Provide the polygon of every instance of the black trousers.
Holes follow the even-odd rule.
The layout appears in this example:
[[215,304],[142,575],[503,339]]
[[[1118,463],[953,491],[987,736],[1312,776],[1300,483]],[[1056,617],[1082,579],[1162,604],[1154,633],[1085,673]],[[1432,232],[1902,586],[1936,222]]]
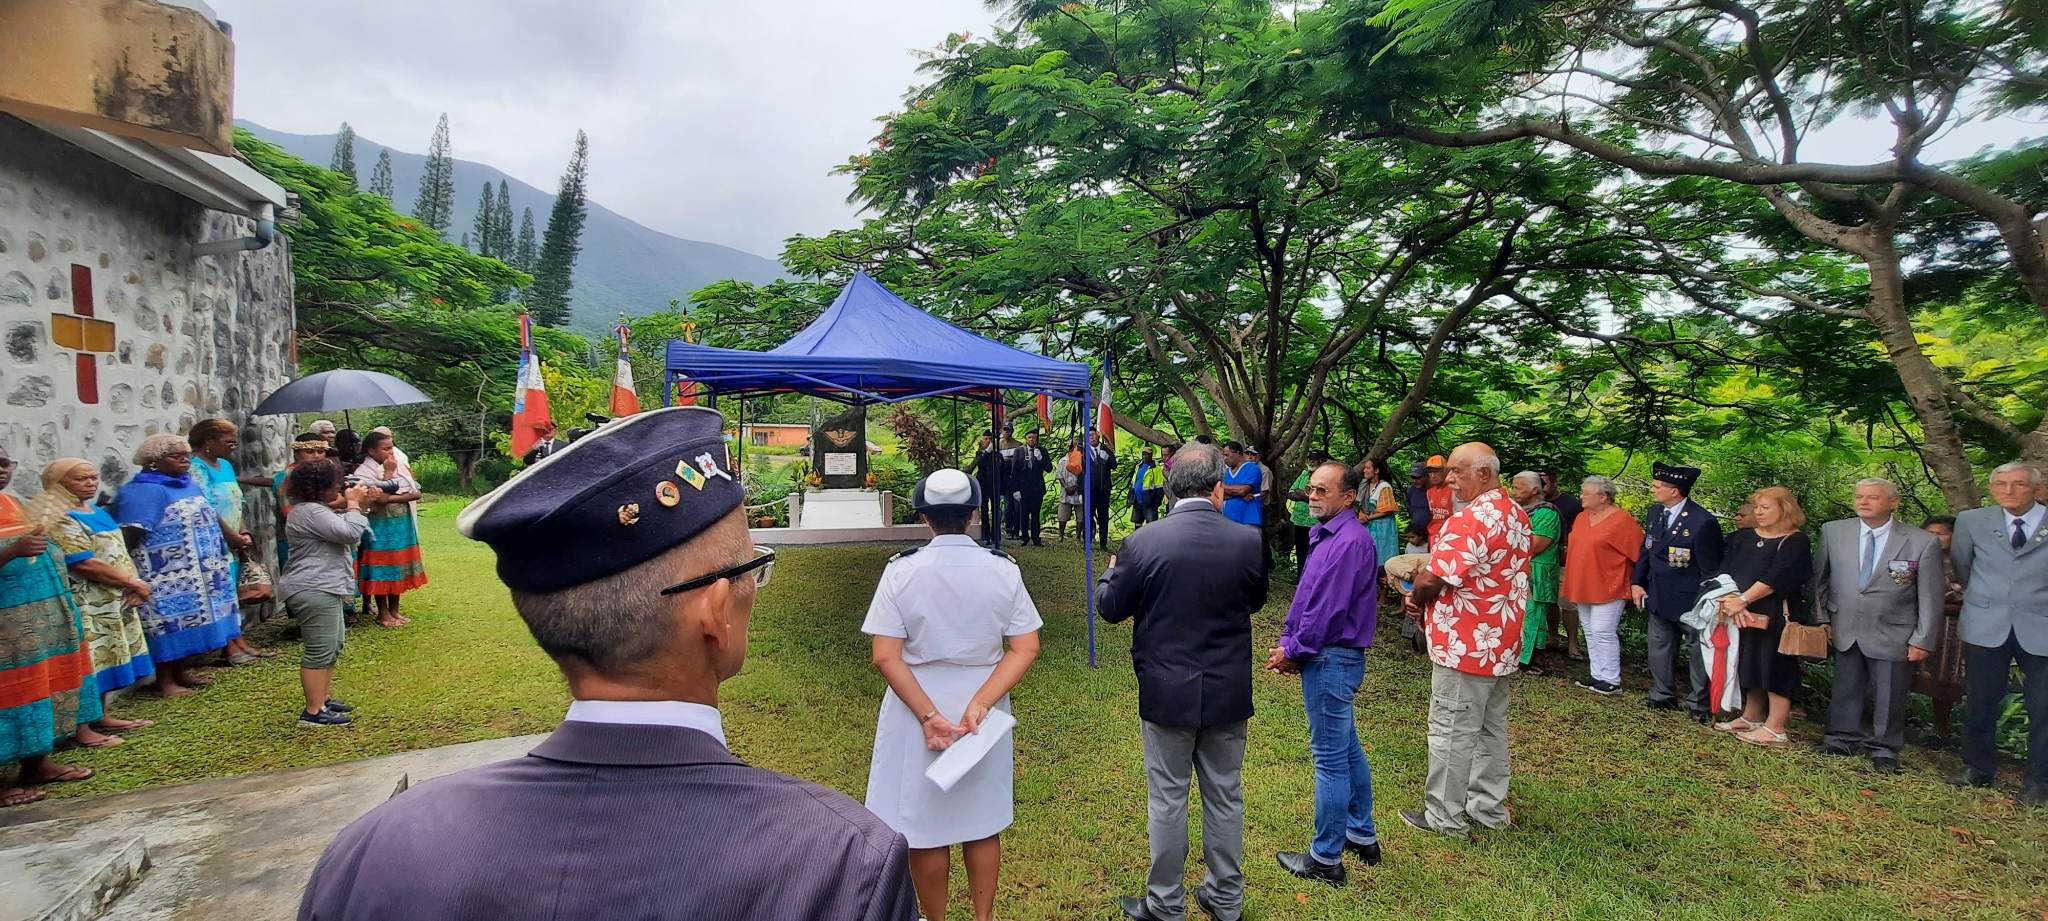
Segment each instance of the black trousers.
[[1044,494],[1033,495],[1027,492],[1023,496],[1021,502],[1021,539],[1035,544],[1042,543],[1042,523],[1044,499]]
[[1291,524],[1292,542],[1297,568],[1305,568],[1306,560],[1310,550],[1309,537],[1312,527],[1295,524]]
[[1107,550],[1110,524],[1112,500],[1110,496],[1104,495],[1098,495],[1092,499],[1093,506],[1092,511],[1097,537],[1098,546]]
[[980,517],[982,528],[982,541],[992,543],[1000,540],[1002,528],[1002,505],[999,492],[988,484],[982,483],[982,499],[980,509]]
[[1962,755],[1970,773],[1984,779],[1995,775],[1996,762],[1995,732],[2009,685],[2010,669],[2016,660],[2023,674],[2022,694],[2029,721],[2028,753],[2024,779],[2028,785],[2048,785],[2048,657],[2026,652],[2011,633],[2003,644],[1988,648],[1965,643],[1965,724],[1962,741]]
[[1006,512],[1006,533],[1013,537],[1021,535],[1024,528],[1024,502],[1017,496],[1005,493],[1005,499],[1008,504]]

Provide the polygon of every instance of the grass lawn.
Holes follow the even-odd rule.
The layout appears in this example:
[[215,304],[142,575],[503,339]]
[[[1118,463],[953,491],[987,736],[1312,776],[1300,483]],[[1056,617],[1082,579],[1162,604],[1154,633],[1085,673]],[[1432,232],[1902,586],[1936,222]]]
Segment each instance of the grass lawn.
[[[1847,759],[1755,749],[1676,717],[1645,713],[1638,694],[1604,699],[1573,689],[1559,676],[1519,680],[1512,711],[1515,829],[1464,843],[1418,833],[1401,824],[1395,810],[1418,805],[1425,766],[1426,661],[1385,646],[1372,654],[1358,715],[1375,775],[1385,865],[1369,872],[1353,862],[1352,885],[1341,891],[1287,877],[1271,860],[1273,850],[1301,848],[1308,834],[1312,773],[1297,681],[1260,671],[1246,768],[1248,917],[1272,919],[1455,918],[1629,919],[2048,918],[2048,813],[2023,809],[2006,796],[1953,790],[1938,780],[1952,758],[1912,750],[1904,776],[1882,777]],[[408,598],[409,629],[357,628],[344,653],[336,692],[362,708],[354,728],[298,730],[295,655],[219,673],[220,683],[193,699],[130,701],[120,712],[160,720],[121,748],[64,756],[102,774],[51,792],[80,795],[327,762],[552,728],[566,700],[549,662],[531,645],[492,572],[489,551],[453,534],[454,502],[422,509],[432,585]],[[1012,920],[1114,917],[1113,896],[1140,891],[1147,857],[1143,774],[1125,627],[1100,628],[1100,670],[1087,669],[1082,587],[1075,553],[1059,546],[1022,551],[1023,566],[1047,625],[1045,655],[1014,697],[1019,727],[1016,825],[1009,831],[999,914]],[[727,730],[740,757],[861,796],[882,682],[867,663],[867,642],[857,629],[888,548],[787,550],[755,613],[748,668],[724,689]],[[1259,619],[1261,649],[1273,642],[1287,597],[1283,590]],[[956,871],[956,913],[964,909],[964,876]],[[1811,724],[1794,726],[1800,743],[1815,738]]]

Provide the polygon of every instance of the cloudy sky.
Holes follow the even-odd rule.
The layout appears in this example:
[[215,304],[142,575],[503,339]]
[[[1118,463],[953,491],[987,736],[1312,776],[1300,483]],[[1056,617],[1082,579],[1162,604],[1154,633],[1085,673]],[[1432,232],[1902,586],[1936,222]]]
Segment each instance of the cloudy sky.
[[[347,119],[360,135],[405,150],[424,151],[438,114],[448,112],[455,156],[496,166],[544,190],[554,190],[579,127],[591,136],[591,198],[650,227],[684,237],[729,245],[773,258],[792,233],[821,233],[856,220],[845,198],[851,183],[829,171],[866,147],[878,127],[873,119],[900,106],[905,90],[917,79],[915,50],[932,48],[953,32],[988,33],[994,16],[979,0],[749,0],[715,3],[704,0],[335,0],[319,4],[274,0],[210,0],[219,16],[234,25],[237,44],[237,115],[289,133],[328,133]],[[1845,119],[1814,139],[1806,151],[1815,158],[1859,162],[1890,146],[1889,131]],[[2042,125],[2008,122],[1960,126],[1930,152],[1936,160],[2042,132]]]
[[916,77],[914,50],[935,47],[951,32],[986,33],[994,15],[978,0],[751,0],[713,3],[703,0],[437,0],[302,3],[274,0],[210,0],[218,16],[234,26],[237,49],[236,115],[277,130],[327,134],[347,119],[358,134],[402,150],[424,151],[439,113],[449,113],[454,155],[494,165],[546,191],[555,189],[579,127],[591,136],[591,198],[651,228],[775,257],[790,233],[820,233],[853,222],[849,180],[829,171],[866,147],[878,128],[874,118],[895,109]]

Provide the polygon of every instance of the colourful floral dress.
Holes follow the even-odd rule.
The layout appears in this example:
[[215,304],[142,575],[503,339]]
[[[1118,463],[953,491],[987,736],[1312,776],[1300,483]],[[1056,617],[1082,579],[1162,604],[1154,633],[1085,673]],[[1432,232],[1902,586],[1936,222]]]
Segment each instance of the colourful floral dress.
[[[101,718],[102,710],[90,652],[85,646],[83,620],[71,597],[58,558],[48,551],[37,557],[11,560],[0,566],[0,769],[10,769],[14,761],[50,753],[58,742],[74,734],[78,726]],[[0,493],[0,547],[11,545],[31,531],[22,504],[12,495]]]
[[1530,526],[1526,513],[1497,488],[1473,500],[1469,505],[1448,517],[1432,544],[1428,570],[1446,583],[1424,622],[1429,657],[1435,664],[1480,676],[1504,676],[1517,671],[1522,622],[1529,597]]
[[1530,594],[1523,629],[1520,662],[1527,666],[1546,637],[1548,626],[1556,611],[1561,573],[1560,560],[1563,550],[1562,538],[1563,532],[1561,515],[1555,507],[1546,501],[1527,511],[1532,537],[1547,537],[1552,542],[1545,550],[1531,557],[1529,565]]
[[[401,595],[428,583],[419,543],[418,530],[410,503],[385,506],[368,514],[370,529],[363,540],[359,564],[359,578],[365,595]],[[367,458],[355,473],[372,481],[385,479],[383,468]],[[417,485],[402,471],[396,476],[406,490],[417,490]]]
[[[225,458],[210,462],[195,453],[192,458],[192,479],[203,491],[209,504],[215,509],[226,532],[238,534],[245,531],[244,495],[232,462]],[[230,575],[235,585],[239,586],[241,559],[230,550]]]
[[242,632],[231,560],[216,511],[191,477],[173,477],[147,470],[137,475],[117,496],[111,512],[120,526],[145,532],[141,555],[135,560],[139,574],[152,588],[153,598],[140,612],[152,656],[159,665],[221,648]]
[[[70,579],[71,592],[83,616],[85,632],[100,692],[107,692],[135,685],[152,677],[155,671],[139,609],[124,604],[125,590],[75,574]],[[105,510],[96,507],[89,511],[71,510],[51,536],[67,568],[96,560],[123,574],[134,577],[138,571],[117,524]]]

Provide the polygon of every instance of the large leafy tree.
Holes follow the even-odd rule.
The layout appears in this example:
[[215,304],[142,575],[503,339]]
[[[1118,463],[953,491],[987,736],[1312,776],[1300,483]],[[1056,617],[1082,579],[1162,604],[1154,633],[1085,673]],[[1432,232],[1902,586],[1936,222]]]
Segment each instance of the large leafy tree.
[[[1851,264],[1860,299],[1834,305],[1811,296],[1813,260],[1775,259],[1784,274],[1760,273],[1755,262],[1703,282],[1737,281],[1790,311],[1859,319],[1890,360],[1920,435],[1920,452],[1953,507],[1973,506],[1980,497],[1966,445],[1973,424],[2034,462],[2048,461],[2048,415],[2041,406],[1994,399],[1938,365],[1920,341],[1910,274],[1924,252],[1913,237],[1927,219],[1947,223],[1990,260],[1979,269],[2009,277],[2011,291],[2048,318],[2048,235],[2044,235],[2039,145],[2028,145],[1964,163],[1929,163],[1927,144],[1958,123],[2012,113],[2039,114],[2048,103],[2048,36],[2040,3],[1929,2],[1726,0],[1666,4],[1599,0],[1546,4],[1484,0],[1349,0],[1334,11],[1353,22],[1329,56],[1353,75],[1340,89],[1346,105],[1376,133],[1452,148],[1549,142],[1653,178],[1700,178],[1739,187],[1773,212],[1809,252],[1831,253]],[[1385,77],[1445,56],[1494,81],[1500,104],[1476,107],[1432,94],[1401,94]],[[1849,163],[1814,157],[1813,133],[1840,118],[1866,116],[1889,128],[1889,148]],[[1469,60],[1473,48],[1496,49],[1487,62]]]

